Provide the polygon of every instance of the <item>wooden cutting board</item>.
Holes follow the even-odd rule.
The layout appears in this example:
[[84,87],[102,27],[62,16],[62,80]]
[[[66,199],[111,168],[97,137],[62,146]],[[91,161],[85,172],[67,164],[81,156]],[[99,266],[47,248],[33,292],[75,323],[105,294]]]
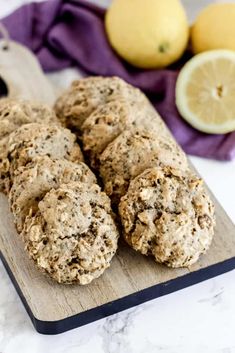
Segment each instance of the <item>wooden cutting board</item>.
[[207,254],[201,257],[199,261],[189,269],[172,269],[156,264],[153,259],[142,256],[121,242],[117,255],[113,259],[111,266],[101,277],[87,286],[71,285],[60,285],[38,271],[32,261],[28,259],[27,255],[24,251],[22,242],[14,227],[12,216],[9,211],[7,199],[4,195],[0,194],[0,256],[31,319],[37,331],[46,334],[56,334],[91,322],[155,298],[175,291],[231,270],[235,267],[235,227],[218,202],[212,197],[215,203],[217,220],[216,233],[211,247]]
[[31,100],[50,105],[53,105],[56,97],[54,89],[43,72],[41,67],[35,55],[26,47],[21,44],[11,40],[6,43],[4,39],[0,39],[0,96],[15,99],[19,98],[24,99]]

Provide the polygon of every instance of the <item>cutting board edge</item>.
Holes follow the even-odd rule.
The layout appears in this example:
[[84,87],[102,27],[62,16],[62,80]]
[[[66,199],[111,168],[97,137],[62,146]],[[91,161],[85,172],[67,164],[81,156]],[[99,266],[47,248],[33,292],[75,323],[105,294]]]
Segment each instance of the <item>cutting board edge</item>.
[[44,321],[35,317],[28,304],[2,252],[0,250],[0,258],[27,312],[37,332],[41,334],[50,335],[56,335],[88,324],[114,314],[136,306],[146,302],[188,287],[225,273],[235,269],[235,257],[230,258],[223,261],[195,271],[186,274],[173,279],[169,281],[160,283],[110,302],[104,304],[95,308],[90,309],[81,313],[58,320],[54,321]]

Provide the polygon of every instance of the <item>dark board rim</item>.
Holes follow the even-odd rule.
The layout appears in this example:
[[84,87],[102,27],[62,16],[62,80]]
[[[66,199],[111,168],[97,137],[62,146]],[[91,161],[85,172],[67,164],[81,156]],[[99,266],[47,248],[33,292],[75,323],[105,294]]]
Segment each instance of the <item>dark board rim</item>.
[[146,302],[188,287],[220,275],[235,269],[235,257],[226,260],[198,270],[183,275],[169,281],[154,285],[137,292],[128,295],[113,301],[66,318],[54,321],[44,321],[36,318],[32,312],[4,256],[0,250],[0,258],[23,304],[37,332],[41,334],[50,335],[55,335],[83,326],[106,317],[136,306]]

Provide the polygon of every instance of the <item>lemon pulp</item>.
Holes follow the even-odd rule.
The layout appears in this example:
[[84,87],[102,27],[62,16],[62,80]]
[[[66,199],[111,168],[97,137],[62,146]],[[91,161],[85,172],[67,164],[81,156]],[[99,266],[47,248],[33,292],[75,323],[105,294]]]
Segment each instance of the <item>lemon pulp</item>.
[[189,122],[194,127],[204,132],[221,134],[235,130],[235,52],[227,50],[214,50],[199,54],[192,58],[182,69],[178,77],[176,85],[176,105],[183,118]]

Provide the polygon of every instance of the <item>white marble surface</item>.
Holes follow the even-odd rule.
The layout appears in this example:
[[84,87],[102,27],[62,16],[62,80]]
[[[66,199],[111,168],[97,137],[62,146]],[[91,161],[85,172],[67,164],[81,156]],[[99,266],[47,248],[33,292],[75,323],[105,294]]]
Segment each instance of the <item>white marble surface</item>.
[[[121,313],[88,325],[57,336],[44,336],[36,333],[14,288],[1,263],[0,264],[0,353],[50,353],[54,352],[61,353],[83,353],[87,352],[104,353],[155,353],[159,352],[168,353],[235,353],[235,271],[233,271],[191,287],[152,301]],[[235,162],[223,163],[192,157],[192,161],[233,220],[235,222],[235,191],[234,187],[235,173]],[[28,1],[22,0],[0,0],[0,16],[9,13],[18,5]],[[67,83],[77,74],[74,70],[66,70],[62,73],[54,74],[50,77],[53,81]],[[202,6],[210,0],[184,0],[191,19],[195,14],[198,8]],[[95,0],[99,3],[108,4],[110,0]]]

